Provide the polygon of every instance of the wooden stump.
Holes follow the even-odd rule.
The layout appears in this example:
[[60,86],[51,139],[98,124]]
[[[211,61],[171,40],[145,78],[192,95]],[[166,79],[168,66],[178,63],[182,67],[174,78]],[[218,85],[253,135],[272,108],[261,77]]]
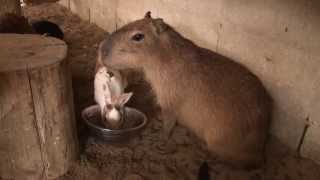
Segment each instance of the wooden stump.
[[77,158],[78,152],[78,144],[76,132],[73,103],[73,98],[70,72],[67,68],[67,64],[64,60],[67,52],[67,47],[64,42],[54,38],[44,37],[37,35],[0,34],[0,141],[0,177],[7,179],[22,179],[24,180],[53,179],[64,174],[72,162]]

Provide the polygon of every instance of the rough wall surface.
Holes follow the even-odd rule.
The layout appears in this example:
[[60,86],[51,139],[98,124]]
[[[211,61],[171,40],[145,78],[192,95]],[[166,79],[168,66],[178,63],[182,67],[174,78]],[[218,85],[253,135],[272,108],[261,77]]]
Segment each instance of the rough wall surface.
[[151,10],[154,17],[161,17],[185,36],[191,39],[200,45],[208,48],[239,61],[260,77],[274,99],[275,103],[275,110],[273,115],[272,134],[276,135],[280,140],[294,149],[298,149],[302,137],[301,155],[320,161],[320,73],[318,69],[320,65],[320,2],[316,0],[303,1],[297,0],[264,0],[260,1],[250,0],[204,0],[200,1],[192,0],[132,0],[128,1],[122,0],[97,0],[89,2],[85,0],[62,0],[61,3],[83,18],[100,26],[108,31],[113,31],[127,22],[142,18],[145,12]]
[[0,0],[0,5],[1,3],[0,10],[0,16],[1,16],[5,13],[12,13],[20,15],[21,13],[20,1],[18,0]]

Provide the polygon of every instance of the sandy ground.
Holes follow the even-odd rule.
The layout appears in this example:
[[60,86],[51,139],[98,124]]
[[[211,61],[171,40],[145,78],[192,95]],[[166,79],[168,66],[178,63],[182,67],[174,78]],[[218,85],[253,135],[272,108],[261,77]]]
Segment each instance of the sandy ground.
[[320,179],[320,167],[312,161],[298,157],[292,152],[275,140],[269,143],[267,150],[267,161],[265,166],[261,169],[249,171],[240,170],[236,170],[219,163],[214,159],[210,158],[203,144],[186,129],[180,126],[175,128],[172,138],[168,142],[163,139],[162,134],[162,124],[156,117],[157,108],[154,104],[150,89],[146,83],[138,82],[128,88],[136,93],[129,105],[137,108],[146,113],[150,121],[140,136],[137,137],[126,143],[120,144],[108,144],[97,141],[89,136],[80,116],[80,112],[84,107],[94,104],[92,80],[98,43],[109,34],[96,26],[87,22],[81,20],[64,8],[56,4],[43,4],[43,5],[25,8],[24,12],[26,16],[32,19],[48,19],[60,25],[65,33],[65,40],[69,47],[68,61],[72,70],[75,107],[80,141],[82,151],[78,162],[75,162],[68,173],[57,180],[136,180],[140,179],[149,180],[196,180],[199,167],[203,161],[208,161],[210,166],[211,179],[218,180],[314,180]]

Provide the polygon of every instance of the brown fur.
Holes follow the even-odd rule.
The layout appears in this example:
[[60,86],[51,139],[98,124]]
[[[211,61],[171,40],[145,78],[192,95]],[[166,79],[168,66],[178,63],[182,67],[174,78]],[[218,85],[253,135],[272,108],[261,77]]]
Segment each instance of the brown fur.
[[[208,147],[215,155],[237,166],[244,167],[259,165],[263,160],[264,147],[266,142],[271,112],[271,100],[259,79],[245,67],[229,59],[216,53],[198,46],[191,41],[183,37],[161,19],[154,19],[147,16],[143,19],[138,20],[126,25],[112,34],[107,39],[103,41],[100,47],[101,62],[106,65],[117,69],[138,68],[143,70],[147,79],[154,90],[160,105],[165,113],[170,113],[170,118],[177,118],[179,123],[187,127],[207,142]],[[144,35],[144,39],[136,42],[134,36],[140,33]]]

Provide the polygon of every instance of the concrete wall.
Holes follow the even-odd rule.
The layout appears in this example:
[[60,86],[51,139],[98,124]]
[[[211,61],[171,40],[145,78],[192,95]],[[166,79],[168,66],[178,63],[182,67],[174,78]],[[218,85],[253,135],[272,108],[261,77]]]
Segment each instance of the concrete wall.
[[275,112],[273,117],[272,133],[293,149],[297,149],[300,140],[306,125],[309,125],[303,140],[301,152],[304,156],[320,161],[320,70],[320,21],[320,2],[316,0],[303,1],[299,0],[263,0],[259,1],[253,0],[204,0],[200,1],[194,0],[112,0],[95,0],[90,2],[86,0],[62,0],[61,3],[83,18],[100,26],[108,31],[113,31],[127,22],[137,19],[142,18],[145,12],[151,10],[153,17],[160,17],[173,26],[180,32],[200,45],[211,49],[242,63],[259,76],[275,100]]

